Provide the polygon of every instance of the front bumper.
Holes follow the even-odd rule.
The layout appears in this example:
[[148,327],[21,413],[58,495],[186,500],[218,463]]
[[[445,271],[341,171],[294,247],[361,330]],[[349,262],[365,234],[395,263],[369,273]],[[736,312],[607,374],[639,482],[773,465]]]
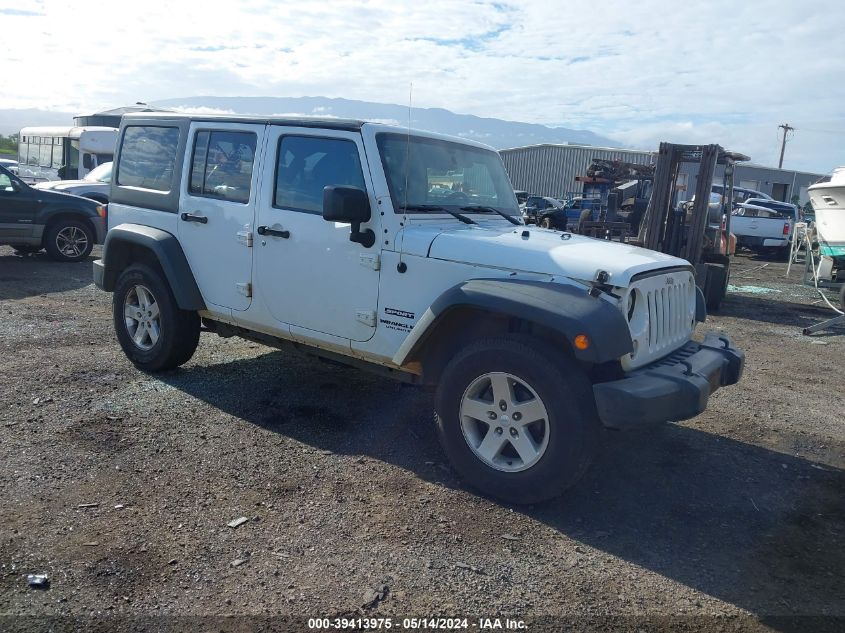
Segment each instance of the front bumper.
[[105,270],[104,261],[101,259],[93,261],[93,279],[96,286],[102,290],[104,290],[104,276]]
[[604,425],[611,428],[636,428],[660,422],[678,421],[694,417],[704,411],[710,394],[720,387],[737,383],[742,375],[745,359],[744,353],[736,348],[726,336],[711,332],[706,335],[703,343],[691,341],[669,355],[652,364],[628,373],[623,379],[595,384],[593,388],[598,414]]

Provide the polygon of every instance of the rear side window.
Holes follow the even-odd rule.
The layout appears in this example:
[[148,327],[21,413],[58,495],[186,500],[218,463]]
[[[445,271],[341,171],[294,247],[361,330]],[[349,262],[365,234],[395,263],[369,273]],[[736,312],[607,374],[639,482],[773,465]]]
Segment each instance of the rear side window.
[[324,187],[333,185],[356,187],[366,191],[364,179],[357,146],[352,140],[294,136],[284,136],[280,141],[278,153],[274,199],[274,206],[283,208],[315,213],[322,213]]
[[130,126],[125,128],[123,136],[116,182],[120,185],[137,187],[165,192],[170,191],[172,187],[179,137],[178,127],[152,126]]
[[249,202],[257,137],[254,133],[233,131],[200,131],[196,134],[192,156],[192,167],[189,185],[189,192],[194,195],[212,197],[242,203]]

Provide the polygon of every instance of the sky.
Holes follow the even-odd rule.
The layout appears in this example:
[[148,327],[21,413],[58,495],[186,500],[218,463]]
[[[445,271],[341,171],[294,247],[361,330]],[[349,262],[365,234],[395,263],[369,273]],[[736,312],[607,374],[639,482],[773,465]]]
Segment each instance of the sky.
[[784,167],[826,173],[845,162],[845,7],[838,1],[708,1],[704,2],[537,0],[515,2],[403,0],[297,2],[254,0],[156,0],[132,1],[0,0],[0,53],[7,69],[0,84],[0,108],[34,108],[84,112],[143,102],[194,96],[324,96],[406,105],[410,96],[415,107],[442,107],[459,113],[591,130],[637,149],[655,149],[660,140],[688,143],[715,142],[750,155],[754,163],[776,165],[780,149],[779,124],[788,123],[795,128],[788,139]]

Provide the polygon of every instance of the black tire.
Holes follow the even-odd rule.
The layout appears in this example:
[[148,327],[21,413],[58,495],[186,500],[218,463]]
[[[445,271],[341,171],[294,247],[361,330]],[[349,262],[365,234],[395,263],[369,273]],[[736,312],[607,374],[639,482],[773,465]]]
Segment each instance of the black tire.
[[60,219],[48,225],[45,235],[45,248],[49,256],[56,261],[69,262],[77,262],[85,260],[93,249],[95,238],[92,228],[85,221],[74,219]]
[[551,219],[547,216],[541,219],[540,224],[541,228],[549,229],[553,228]]
[[[124,353],[135,366],[143,371],[152,372],[168,370],[182,365],[191,358],[198,344],[200,333],[200,316],[195,312],[180,309],[167,282],[159,271],[145,265],[135,264],[123,271],[116,284],[113,294],[113,317],[116,334]],[[158,308],[158,336],[154,344],[151,336],[146,345],[153,344],[146,350],[134,341],[124,314],[124,308],[131,293],[138,295],[137,286],[145,288],[152,296]]]
[[715,312],[719,310],[722,301],[726,295],[728,282],[728,274],[726,269],[723,265],[715,264],[707,264],[707,275],[703,290],[706,306],[709,311]]
[[[556,497],[576,482],[588,468],[597,450],[601,429],[596,413],[591,385],[577,363],[563,352],[548,350],[548,346],[531,339],[510,337],[481,340],[470,344],[456,355],[445,369],[440,379],[435,399],[436,422],[439,439],[454,468],[465,481],[483,493],[508,502],[520,504],[533,503]],[[485,462],[473,452],[462,428],[461,403],[469,386],[489,372],[504,372],[517,377],[533,389],[546,408],[548,441],[545,451],[532,466],[517,472],[504,472]],[[490,433],[498,422],[486,422]]]

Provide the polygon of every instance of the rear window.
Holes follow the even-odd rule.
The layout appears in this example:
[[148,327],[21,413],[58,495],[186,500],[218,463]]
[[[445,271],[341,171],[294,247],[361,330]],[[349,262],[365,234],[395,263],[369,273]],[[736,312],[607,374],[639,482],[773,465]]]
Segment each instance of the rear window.
[[196,135],[192,157],[192,169],[190,178],[189,191],[194,195],[219,198],[240,203],[249,202],[257,137],[254,133],[235,131],[199,131]]
[[125,128],[121,146],[120,157],[116,181],[119,185],[136,187],[158,191],[166,192],[172,189],[179,134],[178,127],[152,126],[130,126]]
[[733,211],[733,215],[745,217],[753,217],[788,220],[795,220],[797,215],[796,210],[792,205],[785,204],[772,201],[755,199],[749,199],[744,204]]

